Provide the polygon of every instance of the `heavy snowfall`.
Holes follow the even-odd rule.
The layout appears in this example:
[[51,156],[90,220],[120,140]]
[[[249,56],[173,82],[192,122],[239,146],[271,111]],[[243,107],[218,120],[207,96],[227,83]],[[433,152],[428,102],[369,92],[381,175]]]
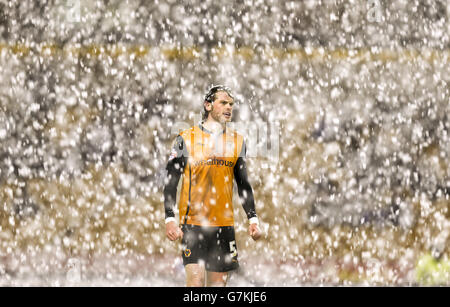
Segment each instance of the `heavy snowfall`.
[[247,234],[247,220],[235,191],[234,209],[240,269],[231,276],[229,286],[378,285],[421,285],[416,266],[423,255],[438,251],[444,272],[438,284],[449,285],[450,179],[450,7],[449,1],[413,0],[314,0],[298,1],[250,0],[230,1],[46,0],[36,1],[0,0],[0,286],[31,285],[184,286],[180,242],[171,242],[165,237],[163,194],[165,167],[178,130],[198,124],[203,106],[203,95],[211,84],[227,84],[237,97],[232,119],[252,146],[246,161],[264,237],[255,243]]

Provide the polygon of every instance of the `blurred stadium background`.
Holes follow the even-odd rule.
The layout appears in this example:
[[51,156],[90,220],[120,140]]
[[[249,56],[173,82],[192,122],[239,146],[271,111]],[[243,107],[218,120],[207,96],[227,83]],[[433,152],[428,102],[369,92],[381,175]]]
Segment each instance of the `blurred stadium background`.
[[278,161],[257,157],[249,159],[249,174],[266,237],[255,244],[247,236],[245,214],[236,201],[235,212],[241,268],[230,281],[230,285],[286,285],[351,284],[392,285],[417,283],[414,269],[419,258],[437,244],[448,260],[450,174],[449,155],[450,7],[447,1],[294,1],[246,0],[223,3],[216,1],[42,1],[0,0],[0,259],[0,285],[44,284],[55,285],[71,284],[66,280],[68,258],[80,259],[83,283],[114,285],[184,285],[178,245],[165,239],[162,187],[165,163],[175,134],[170,132],[177,122],[195,123],[202,109],[202,96],[210,83],[230,85],[240,102],[234,115],[236,121],[280,124]]

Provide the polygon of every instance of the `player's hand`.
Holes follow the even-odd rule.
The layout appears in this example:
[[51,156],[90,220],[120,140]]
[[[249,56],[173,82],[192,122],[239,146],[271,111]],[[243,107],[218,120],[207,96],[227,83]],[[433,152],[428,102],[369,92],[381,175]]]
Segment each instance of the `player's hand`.
[[178,239],[183,237],[183,233],[180,227],[178,227],[176,223],[173,221],[172,221],[166,224],[166,236],[172,241],[174,241]]
[[258,224],[254,223],[249,225],[249,233],[253,240],[259,240],[262,235],[262,233],[258,226]]

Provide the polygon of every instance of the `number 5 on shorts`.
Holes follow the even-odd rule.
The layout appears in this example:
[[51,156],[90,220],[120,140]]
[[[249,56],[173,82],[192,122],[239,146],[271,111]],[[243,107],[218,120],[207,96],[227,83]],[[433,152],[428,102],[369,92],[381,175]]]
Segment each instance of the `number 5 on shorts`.
[[236,241],[234,240],[230,242],[229,241],[230,248],[230,252],[232,256],[232,257],[236,257],[237,255],[236,245]]

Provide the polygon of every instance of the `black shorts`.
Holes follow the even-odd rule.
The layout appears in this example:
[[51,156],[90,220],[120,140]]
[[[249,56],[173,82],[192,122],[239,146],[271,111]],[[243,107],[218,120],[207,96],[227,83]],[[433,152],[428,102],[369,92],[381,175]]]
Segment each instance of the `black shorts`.
[[195,263],[204,263],[206,270],[216,272],[225,272],[237,269],[239,266],[237,258],[238,256],[236,246],[234,226],[214,227],[208,227],[192,225],[187,224],[182,226],[183,236],[182,242],[183,248],[182,256],[184,265]]

